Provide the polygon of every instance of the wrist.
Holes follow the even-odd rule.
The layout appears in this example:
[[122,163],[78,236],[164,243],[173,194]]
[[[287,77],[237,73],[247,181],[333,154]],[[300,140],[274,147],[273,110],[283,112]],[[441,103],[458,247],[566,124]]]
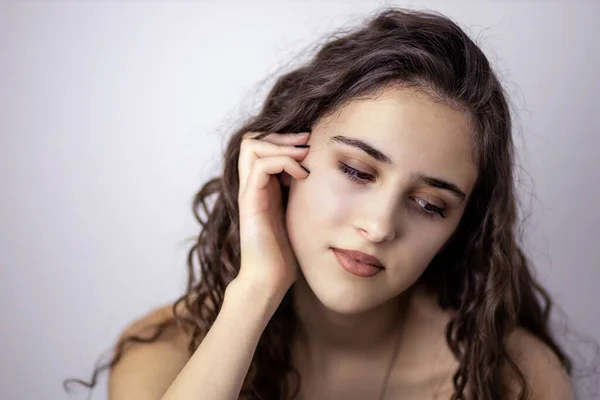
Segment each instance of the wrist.
[[243,309],[247,312],[256,316],[264,318],[268,321],[272,316],[283,299],[286,291],[274,289],[258,282],[241,279],[237,277],[228,285],[225,291],[224,306],[229,306],[238,309]]
[[290,285],[267,282],[247,276],[242,273],[232,280],[225,291],[240,293],[240,292],[266,302],[276,302],[281,301],[288,290]]

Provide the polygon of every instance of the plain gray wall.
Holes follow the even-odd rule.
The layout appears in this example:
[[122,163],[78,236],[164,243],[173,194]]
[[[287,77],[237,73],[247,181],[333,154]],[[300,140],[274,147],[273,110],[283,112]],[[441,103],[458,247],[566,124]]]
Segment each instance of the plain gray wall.
[[[257,107],[269,86],[257,85],[314,39],[379,7],[380,2],[279,2],[271,4],[183,2],[44,2],[0,3],[0,227],[1,395],[4,399],[66,399],[60,382],[70,375],[89,378],[95,360],[107,350],[127,323],[182,294],[185,286],[185,260],[190,238],[199,231],[190,211],[192,195],[204,181],[218,171],[224,140],[239,120]],[[409,6],[438,10],[456,19],[484,47],[510,93],[515,114],[516,141],[521,151],[520,193],[527,207],[526,248],[535,261],[539,277],[567,315],[568,328],[600,339],[599,304],[600,215],[599,106],[598,94],[600,5],[596,2],[413,2]],[[106,374],[92,398],[105,399]],[[76,398],[86,398],[86,392],[78,389]]]

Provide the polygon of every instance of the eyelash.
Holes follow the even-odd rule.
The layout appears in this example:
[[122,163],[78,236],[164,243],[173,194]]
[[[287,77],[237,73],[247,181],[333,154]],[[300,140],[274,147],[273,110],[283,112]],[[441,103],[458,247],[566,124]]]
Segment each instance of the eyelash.
[[[347,165],[342,162],[339,162],[339,167],[340,171],[347,175],[349,179],[358,184],[364,185],[375,180],[373,176],[351,167]],[[433,219],[438,217],[445,218],[444,210],[429,203],[417,197],[417,203],[420,203],[419,200],[426,204],[424,207],[419,206],[418,210],[421,214],[427,218]]]

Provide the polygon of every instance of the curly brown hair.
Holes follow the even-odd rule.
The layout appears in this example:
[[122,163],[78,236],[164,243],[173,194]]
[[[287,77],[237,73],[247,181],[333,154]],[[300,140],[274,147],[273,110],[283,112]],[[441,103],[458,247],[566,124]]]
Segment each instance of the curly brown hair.
[[[505,339],[517,326],[526,329],[552,349],[567,371],[571,372],[571,362],[549,331],[549,317],[552,301],[533,276],[530,263],[519,245],[517,203],[513,173],[514,151],[510,111],[506,94],[484,53],[456,23],[441,14],[387,7],[379,10],[359,26],[333,33],[308,62],[278,78],[259,112],[235,131],[226,148],[223,174],[207,182],[194,197],[193,211],[202,229],[189,253],[187,291],[173,305],[174,317],[156,326],[155,334],[149,338],[138,336],[124,337],[117,343],[112,361],[94,371],[91,383],[74,380],[92,388],[100,371],[114,366],[122,356],[125,342],[154,342],[168,326],[178,324],[190,334],[188,350],[193,353],[216,319],[224,299],[225,289],[238,273],[240,265],[238,202],[238,158],[243,134],[249,131],[278,132],[300,132],[308,130],[320,117],[358,98],[371,96],[397,84],[423,90],[441,102],[468,112],[474,124],[474,154],[478,171],[478,178],[462,219],[450,242],[433,260],[419,280],[437,293],[440,307],[455,311],[445,331],[447,343],[460,364],[453,377],[454,391],[451,399],[500,399],[507,390],[503,373],[507,366],[514,373],[520,390],[519,399],[527,399],[529,391],[524,375],[508,353]],[[253,399],[294,398],[300,386],[291,389],[284,378],[289,373],[299,374],[292,365],[290,347],[297,320],[288,292],[261,336],[240,396]],[[177,314],[182,303],[187,315]]]

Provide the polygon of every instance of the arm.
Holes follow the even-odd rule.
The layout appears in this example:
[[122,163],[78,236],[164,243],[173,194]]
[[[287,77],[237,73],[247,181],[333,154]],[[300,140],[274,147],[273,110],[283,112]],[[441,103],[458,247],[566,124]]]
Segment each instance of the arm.
[[517,329],[511,336],[508,341],[508,348],[512,357],[525,376],[526,380],[531,392],[531,400],[572,400],[574,394],[570,378],[557,357],[550,348],[539,339],[532,334],[523,329]]
[[164,395],[161,400],[211,400],[238,399],[242,384],[247,373],[260,336],[284,295],[273,295],[254,285],[233,281],[227,288],[223,305],[215,322],[200,345]]
[[261,139],[255,139],[257,132],[246,132],[243,137],[240,147],[238,170],[240,181],[238,196],[240,223],[240,269],[236,278],[227,286],[224,302],[214,323],[196,351],[164,395],[161,400],[233,400],[238,398],[259,340],[268,322],[272,317],[286,292],[299,276],[299,269],[286,230],[283,203],[272,199],[281,199],[281,182],[276,175],[286,172],[293,179],[306,179],[310,173],[298,163],[308,155],[308,146],[296,147],[307,143],[309,138],[308,132],[283,134],[269,133]]
[[[169,326],[159,340],[149,343],[127,343],[121,358],[118,363],[111,368],[108,381],[108,399],[113,400],[158,400],[165,392],[189,359],[189,353],[187,349],[190,339],[188,334],[176,326]],[[154,332],[156,325],[173,318],[172,306],[168,305],[158,309],[134,322],[123,331],[120,339],[134,335],[138,335],[142,337],[150,337]]]

